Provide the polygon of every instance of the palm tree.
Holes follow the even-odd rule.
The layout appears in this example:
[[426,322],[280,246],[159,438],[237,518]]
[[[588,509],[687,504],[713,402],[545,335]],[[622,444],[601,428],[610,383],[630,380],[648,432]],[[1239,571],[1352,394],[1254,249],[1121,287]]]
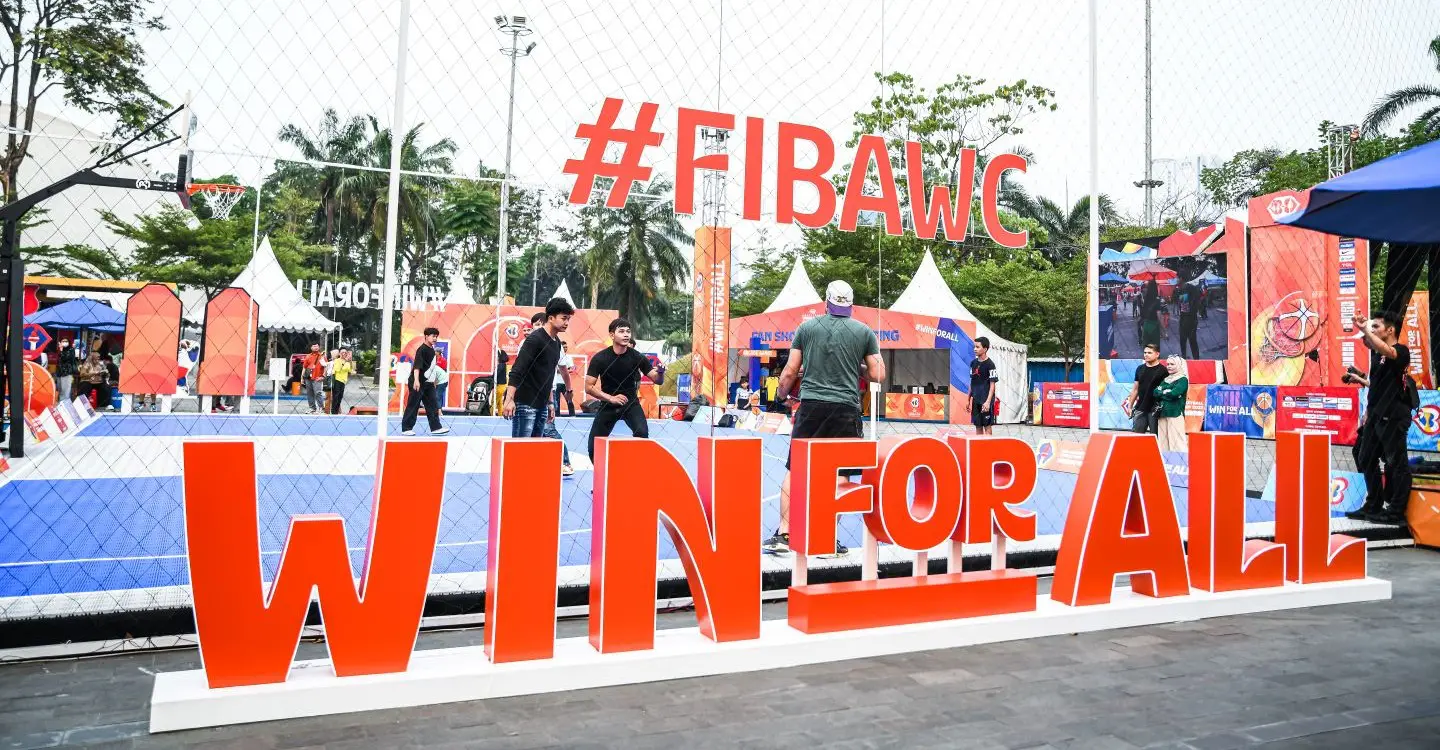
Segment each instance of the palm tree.
[[600,215],[595,231],[595,243],[586,255],[585,265],[590,278],[592,307],[597,305],[601,277],[620,314],[638,323],[648,317],[648,303],[663,289],[673,289],[682,285],[688,277],[689,262],[681,246],[693,246],[694,238],[683,229],[673,210],[672,185],[664,179],[656,179],[633,190],[625,206],[621,209],[605,211]]
[[[305,159],[333,164],[356,163],[361,155],[360,151],[365,141],[365,120],[361,117],[353,117],[341,124],[337,112],[333,108],[325,110],[320,126],[312,136],[293,124],[284,125],[279,132],[279,139],[296,147]],[[324,244],[333,244],[336,213],[340,206],[338,191],[344,176],[344,169],[338,166],[315,167],[318,184],[316,188],[324,221]]]
[[[1083,196],[1067,211],[1060,205],[1045,197],[1032,197],[1019,188],[1010,193],[1007,200],[1009,207],[1022,217],[1034,220],[1046,231],[1048,238],[1046,246],[1039,248],[1051,262],[1060,262],[1072,255],[1080,248],[1088,246],[1090,205],[1090,196]],[[1120,216],[1109,196],[1102,193],[1099,197],[1099,216],[1101,226],[1118,223]]]
[[[388,192],[391,130],[381,127],[377,119],[371,116],[365,120],[370,136],[362,151],[361,164],[370,168],[343,177],[336,192],[342,204],[370,229],[370,243],[372,250],[372,272],[376,270],[377,251],[384,241],[388,211]],[[444,177],[407,174],[401,176],[398,214],[402,236],[409,242],[400,242],[409,271],[408,280],[414,283],[424,259],[423,252],[435,248],[439,220],[438,201],[446,182]],[[427,146],[420,145],[421,123],[408,130],[401,145],[401,169],[407,172],[443,173],[452,171],[456,144],[447,137]]]
[[[1417,104],[1431,105],[1428,109],[1419,115],[1414,122],[1422,127],[1426,133],[1432,136],[1440,134],[1440,87],[1432,84],[1417,84],[1391,92],[1380,99],[1365,118],[1363,128],[1367,135],[1375,135],[1403,111]],[[1430,41],[1427,48],[1436,71],[1440,73],[1440,35]]]

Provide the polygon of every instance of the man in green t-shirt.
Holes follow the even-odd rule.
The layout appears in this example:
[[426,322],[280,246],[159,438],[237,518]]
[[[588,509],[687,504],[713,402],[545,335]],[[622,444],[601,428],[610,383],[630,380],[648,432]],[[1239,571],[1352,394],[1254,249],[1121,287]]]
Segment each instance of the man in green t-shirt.
[[[886,374],[876,335],[870,328],[852,318],[853,290],[848,283],[837,279],[826,290],[827,314],[805,321],[796,329],[786,365],[780,377],[779,395],[782,400],[793,396],[798,378],[800,405],[794,416],[791,439],[818,438],[857,438],[863,436],[860,383],[862,377],[871,382],[883,382]],[[779,529],[762,545],[767,553],[783,553],[789,550],[788,532],[790,480],[788,473],[781,488]],[[835,555],[843,555],[849,551],[837,542]]]

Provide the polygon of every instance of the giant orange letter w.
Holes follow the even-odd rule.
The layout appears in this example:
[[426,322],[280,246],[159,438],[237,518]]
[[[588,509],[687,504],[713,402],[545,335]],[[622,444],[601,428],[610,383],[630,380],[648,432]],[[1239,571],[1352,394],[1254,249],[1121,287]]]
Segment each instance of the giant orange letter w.
[[292,516],[274,581],[267,589],[263,580],[253,442],[219,441],[184,444],[184,499],[187,548],[197,630],[203,666],[211,688],[284,682],[308,613],[312,589],[317,590],[333,667],[338,676],[404,671],[408,665],[422,614],[437,535],[445,471],[446,445],[436,441],[382,442],[364,564],[357,591],[349,559],[343,519],[334,514]]

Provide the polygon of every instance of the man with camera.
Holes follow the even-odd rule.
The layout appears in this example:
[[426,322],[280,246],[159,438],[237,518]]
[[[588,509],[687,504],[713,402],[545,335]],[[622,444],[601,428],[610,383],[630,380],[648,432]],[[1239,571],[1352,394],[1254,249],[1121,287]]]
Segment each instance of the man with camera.
[[1343,381],[1369,387],[1366,409],[1361,421],[1361,430],[1356,452],[1357,466],[1366,478],[1367,496],[1361,509],[1346,513],[1348,518],[1390,525],[1403,525],[1411,487],[1411,475],[1408,461],[1407,436],[1413,410],[1412,399],[1414,387],[1409,378],[1410,354],[1407,347],[1397,343],[1402,321],[1396,313],[1383,310],[1369,319],[1356,315],[1354,322],[1371,354],[1369,376],[1352,367],[1348,369]]

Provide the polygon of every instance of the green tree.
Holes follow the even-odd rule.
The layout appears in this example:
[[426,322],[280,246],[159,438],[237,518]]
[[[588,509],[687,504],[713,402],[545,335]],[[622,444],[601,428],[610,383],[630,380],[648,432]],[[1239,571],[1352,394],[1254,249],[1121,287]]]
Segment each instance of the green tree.
[[137,36],[165,28],[158,17],[148,15],[146,0],[0,0],[0,21],[10,44],[0,44],[0,69],[8,89],[8,132],[0,165],[5,203],[18,198],[18,175],[28,153],[40,99],[57,88],[67,105],[88,113],[113,117],[116,135],[133,133],[154,121],[167,105],[147,84],[142,73],[149,63]]
[[[611,269],[605,297],[613,303],[622,315],[641,325],[650,318],[649,303],[663,290],[672,290],[684,284],[689,274],[689,257],[681,248],[694,246],[694,239],[682,226],[673,210],[672,185],[662,177],[640,185],[633,188],[624,208],[603,211],[596,228],[595,244],[589,251],[585,266],[592,271],[599,267]],[[592,277],[591,298],[596,300],[598,286]]]
[[[135,243],[133,266],[134,276],[145,279],[201,287],[209,295],[230,284],[248,264],[253,252],[251,223],[242,215],[226,220],[205,220],[197,223],[189,212],[175,206],[164,206],[157,213],[139,216],[134,222],[126,221],[109,212],[102,212],[102,219],[110,230]],[[270,236],[272,247],[281,266],[291,278],[296,277],[307,256],[326,251],[324,246],[304,246],[298,237],[282,233]]]
[[[1044,232],[1044,238],[1038,242],[1032,237],[1032,244],[1038,245],[1043,255],[1052,262],[1061,262],[1083,252],[1089,245],[1090,195],[1082,196],[1068,210],[1050,199],[1042,196],[1032,197],[1019,189],[1010,206],[1021,216],[1034,220]],[[1099,198],[1099,220],[1102,231],[1105,227],[1118,223],[1121,219],[1109,195],[1101,194]]]
[[[1430,139],[1440,135],[1440,86],[1426,83],[1408,86],[1389,93],[1381,97],[1365,118],[1362,127],[1366,135],[1375,136],[1403,112],[1417,105],[1429,107],[1412,122]],[[1440,36],[1435,36],[1426,47],[1436,72],[1440,74]]]
[[335,221],[341,206],[339,190],[346,175],[345,170],[336,164],[355,163],[361,158],[366,136],[366,118],[352,117],[342,122],[334,108],[326,108],[319,126],[314,132],[306,132],[294,124],[283,125],[278,136],[280,141],[295,146],[303,158],[312,161],[330,163],[325,166],[314,166],[307,164],[295,164],[299,172],[296,179],[310,182],[311,197],[317,200],[324,231],[318,239],[329,245],[335,240]]
[[[413,173],[440,173],[453,171],[452,158],[457,146],[447,137],[428,145],[421,144],[423,122],[406,131],[401,144],[401,169],[408,173],[401,177],[398,212],[400,232],[397,236],[397,277],[403,267],[405,281],[414,285],[420,278],[426,257],[439,261],[438,254],[430,253],[438,243],[439,199],[447,179],[439,176],[419,175]],[[369,137],[363,149],[362,164],[373,168],[346,175],[337,187],[337,194],[351,212],[369,231],[368,244],[371,250],[370,283],[376,281],[379,270],[379,250],[384,246],[389,200],[389,166],[392,137],[390,129],[382,127],[374,116],[366,118]]]
[[1078,256],[1061,265],[1033,265],[1019,261],[997,262],[989,261],[942,269],[942,273],[952,288],[972,312],[1001,336],[1029,346],[1032,356],[1057,355],[1069,362],[1078,361],[1083,354],[1085,306],[1086,302],[1084,257]]

